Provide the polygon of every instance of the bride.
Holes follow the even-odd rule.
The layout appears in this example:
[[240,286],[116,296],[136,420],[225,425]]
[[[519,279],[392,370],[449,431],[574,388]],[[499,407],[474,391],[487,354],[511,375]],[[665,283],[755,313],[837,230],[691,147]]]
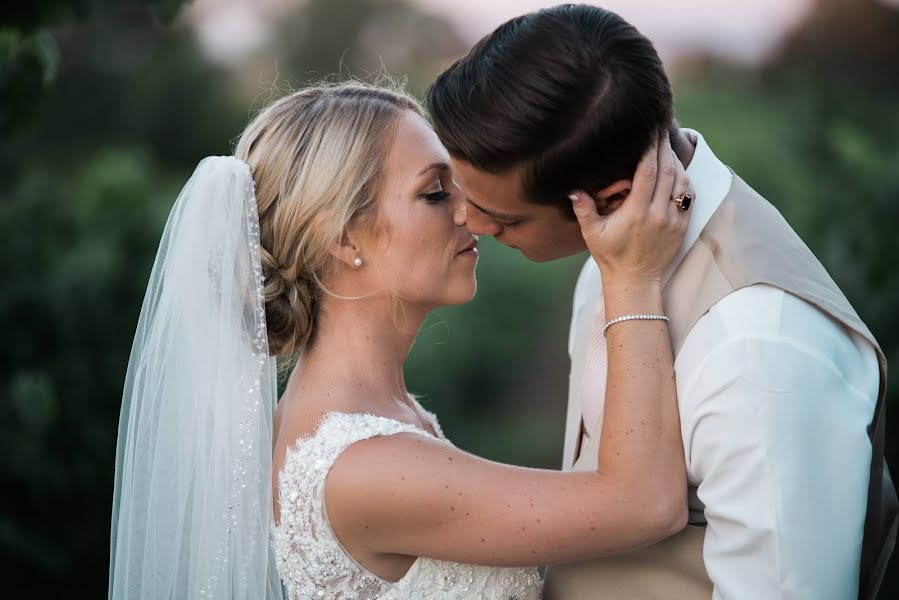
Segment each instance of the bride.
[[[626,551],[678,532],[686,520],[685,477],[668,332],[662,317],[659,278],[681,242],[688,220],[669,199],[689,186],[663,135],[639,164],[631,194],[613,215],[601,218],[581,193],[573,194],[573,207],[590,251],[602,269],[607,315],[641,317],[608,324],[609,379],[598,471],[566,473],[496,464],[459,450],[443,435],[437,420],[406,391],[402,367],[426,314],[435,307],[468,302],[476,291],[477,240],[466,228],[466,198],[454,183],[448,157],[413,99],[398,91],[356,83],[307,88],[279,100],[258,115],[241,136],[234,156],[203,159],[177,200],[163,234],[137,328],[125,384],[118,443],[111,535],[110,598],[404,598],[540,598],[538,565]],[[295,365],[278,402],[276,361]]]

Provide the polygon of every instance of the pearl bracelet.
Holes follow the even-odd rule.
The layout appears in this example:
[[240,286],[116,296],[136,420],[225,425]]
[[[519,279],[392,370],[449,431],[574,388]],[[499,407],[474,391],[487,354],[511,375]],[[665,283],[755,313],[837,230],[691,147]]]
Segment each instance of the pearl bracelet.
[[671,320],[666,316],[662,315],[642,314],[635,314],[633,315],[626,315],[607,321],[603,330],[603,335],[606,336],[608,330],[611,326],[621,322],[633,320],[659,320],[667,322]]

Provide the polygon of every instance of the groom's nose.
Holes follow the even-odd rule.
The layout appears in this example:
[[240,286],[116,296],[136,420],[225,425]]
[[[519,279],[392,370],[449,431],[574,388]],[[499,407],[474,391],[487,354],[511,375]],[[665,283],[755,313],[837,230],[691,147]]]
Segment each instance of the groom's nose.
[[502,230],[502,226],[491,217],[481,211],[470,203],[466,203],[465,207],[466,215],[466,225],[469,231],[475,235],[480,235],[497,236]]

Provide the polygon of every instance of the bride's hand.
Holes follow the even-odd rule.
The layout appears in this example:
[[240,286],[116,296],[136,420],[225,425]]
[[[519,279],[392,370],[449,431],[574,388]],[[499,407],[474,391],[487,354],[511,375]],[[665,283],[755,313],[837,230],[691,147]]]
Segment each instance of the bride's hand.
[[571,196],[573,207],[589,250],[600,268],[604,286],[611,284],[623,284],[658,283],[682,243],[689,219],[689,211],[681,211],[672,198],[691,191],[689,181],[682,165],[673,152],[667,131],[661,137],[657,136],[636,169],[631,190],[619,208],[607,216],[599,215],[594,200],[584,191],[576,191]]

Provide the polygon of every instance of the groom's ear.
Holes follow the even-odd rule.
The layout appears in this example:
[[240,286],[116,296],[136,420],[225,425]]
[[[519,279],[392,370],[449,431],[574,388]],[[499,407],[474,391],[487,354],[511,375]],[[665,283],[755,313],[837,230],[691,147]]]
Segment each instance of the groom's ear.
[[618,209],[631,190],[632,184],[632,180],[619,180],[602,189],[592,195],[596,203],[598,213],[601,215],[608,215]]

